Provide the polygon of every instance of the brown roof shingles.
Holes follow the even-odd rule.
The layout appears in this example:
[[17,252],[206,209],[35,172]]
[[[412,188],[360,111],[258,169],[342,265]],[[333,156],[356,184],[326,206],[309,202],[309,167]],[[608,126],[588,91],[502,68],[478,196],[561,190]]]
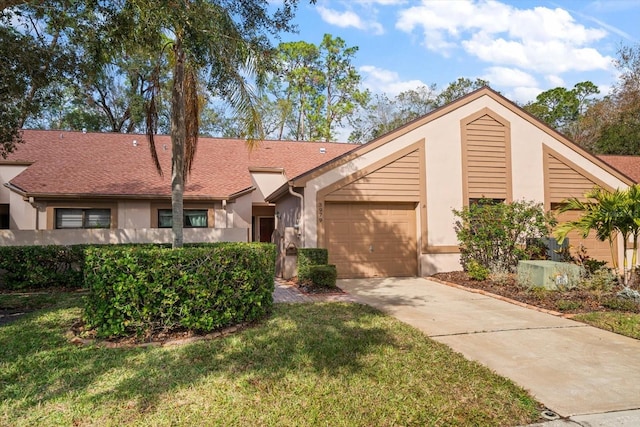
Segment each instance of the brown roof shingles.
[[[159,175],[152,161],[147,138],[143,135],[104,133],[85,133],[65,131],[45,131],[25,130],[24,136],[25,143],[18,145],[16,152],[8,156],[7,162],[34,162],[26,170],[11,180],[11,184],[31,195],[50,196],[62,196],[169,197],[171,190],[171,143],[169,135],[156,136],[156,147],[164,175]],[[244,140],[201,137],[199,142],[191,174],[188,178],[184,194],[185,198],[224,198],[252,187],[249,168],[283,168],[287,177],[293,178],[357,147],[351,144],[278,141],[260,141],[251,151]],[[325,153],[320,152],[321,147],[325,147]]]
[[627,176],[637,183],[640,183],[640,156],[620,155],[598,155],[599,158]]

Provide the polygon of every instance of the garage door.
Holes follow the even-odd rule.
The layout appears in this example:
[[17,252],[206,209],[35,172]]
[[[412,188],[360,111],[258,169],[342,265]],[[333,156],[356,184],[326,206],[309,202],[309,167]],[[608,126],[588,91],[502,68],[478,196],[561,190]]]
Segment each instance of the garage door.
[[[611,253],[608,241],[600,241],[595,236],[595,231],[592,230],[587,238],[583,238],[579,232],[573,231],[568,234],[569,243],[572,248],[571,253],[575,256],[575,252],[579,247],[581,243],[586,248],[586,254],[592,259],[608,261],[611,266]],[[580,216],[580,211],[568,211],[561,213],[555,215],[558,223],[577,220]],[[614,252],[617,257],[617,242],[614,241]]]
[[398,204],[366,203],[325,203],[325,246],[329,251],[329,262],[337,266],[338,276],[342,278],[401,276],[417,276],[417,255],[415,203]]

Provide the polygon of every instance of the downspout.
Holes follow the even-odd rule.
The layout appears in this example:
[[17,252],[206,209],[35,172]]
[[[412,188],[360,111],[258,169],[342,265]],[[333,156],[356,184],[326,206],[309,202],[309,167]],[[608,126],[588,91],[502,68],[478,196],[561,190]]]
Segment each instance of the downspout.
[[223,213],[224,211],[224,228],[228,228],[228,218],[227,205],[227,201],[223,199],[221,202],[222,208]]
[[304,241],[304,197],[300,194],[295,192],[291,183],[289,183],[289,193],[295,197],[300,198],[300,209],[301,209],[299,221],[299,230],[301,247],[305,248]]
[[28,201],[31,206],[35,209],[35,231],[39,230],[39,203],[35,203],[34,197],[28,197]]

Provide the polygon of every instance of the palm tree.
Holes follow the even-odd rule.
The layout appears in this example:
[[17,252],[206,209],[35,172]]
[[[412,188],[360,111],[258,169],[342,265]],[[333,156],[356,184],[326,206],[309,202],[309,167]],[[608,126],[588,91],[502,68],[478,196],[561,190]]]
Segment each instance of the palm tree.
[[[632,277],[636,272],[638,257],[638,240],[640,237],[640,185],[636,184],[625,191],[626,200],[624,211],[625,224],[632,239],[632,250],[631,269],[630,273]],[[624,246],[626,255],[628,240],[625,239]]]
[[561,245],[570,232],[576,230],[585,238],[594,230],[598,239],[602,241],[608,241],[610,248],[613,268],[618,268],[614,245],[615,231],[614,219],[616,215],[611,209],[612,204],[608,196],[610,193],[600,188],[596,187],[585,194],[586,201],[573,197],[565,200],[559,210],[559,212],[564,212],[577,210],[583,212],[577,220],[564,222],[558,225],[554,233]]
[[595,231],[598,239],[602,241],[608,240],[611,252],[613,268],[617,270],[618,264],[615,254],[614,239],[619,233],[623,240],[623,270],[625,281],[627,283],[628,259],[627,253],[629,237],[633,238],[633,247],[631,265],[634,269],[637,263],[638,241],[640,234],[640,186],[636,185],[623,190],[608,191],[598,187],[593,189],[585,194],[586,202],[574,197],[566,200],[560,209],[560,213],[572,210],[580,210],[583,214],[576,220],[563,223],[556,228],[555,234],[561,244],[569,232],[576,230],[580,232],[583,237],[587,237],[591,230]]
[[[157,63],[170,52],[169,61],[172,65],[171,103],[172,178],[171,182],[173,229],[173,247],[181,247],[183,243],[183,198],[185,182],[194,160],[198,140],[200,107],[204,99],[202,88],[206,87],[217,97],[225,101],[233,109],[250,146],[263,135],[260,118],[257,107],[258,100],[249,82],[253,79],[258,86],[263,83],[271,62],[271,46],[266,35],[292,29],[289,23],[298,0],[284,0],[277,11],[270,13],[268,4],[259,0],[126,0],[123,4],[106,6],[99,19],[107,18],[104,25],[110,40],[115,40],[121,49],[112,49],[111,54],[117,54],[127,46],[143,46],[157,55]],[[162,171],[157,155],[154,139],[158,124],[157,105],[161,90],[158,64],[154,88],[150,93],[145,106],[147,118],[146,125],[152,159],[161,175]]]

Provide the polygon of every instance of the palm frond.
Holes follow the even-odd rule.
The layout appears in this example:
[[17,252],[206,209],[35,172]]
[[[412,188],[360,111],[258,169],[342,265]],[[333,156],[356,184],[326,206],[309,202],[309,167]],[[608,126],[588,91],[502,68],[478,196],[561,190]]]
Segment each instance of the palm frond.
[[198,93],[198,80],[197,73],[192,67],[188,67],[185,71],[184,91],[185,93],[185,117],[186,135],[185,146],[184,169],[186,177],[191,171],[197,148],[198,138],[200,123],[200,99]]
[[158,118],[157,97],[161,91],[160,74],[160,67],[158,64],[151,75],[150,88],[149,90],[150,96],[149,100],[145,104],[145,129],[149,145],[151,156],[157,171],[163,177],[163,173],[156,149],[154,136],[157,132],[159,117]]

